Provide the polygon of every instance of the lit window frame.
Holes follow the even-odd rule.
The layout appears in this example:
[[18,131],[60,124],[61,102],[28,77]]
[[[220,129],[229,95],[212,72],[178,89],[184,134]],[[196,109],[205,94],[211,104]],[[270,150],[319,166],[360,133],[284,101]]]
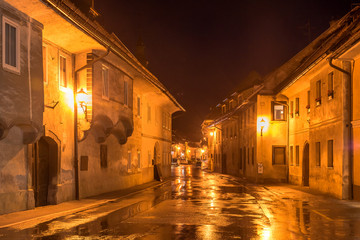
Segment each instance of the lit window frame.
[[[276,102],[272,101],[271,103],[271,107],[272,121],[285,121],[287,120],[286,115],[287,110],[286,103],[285,101],[280,101]],[[283,114],[282,112],[283,117],[281,118],[276,118],[275,111],[275,107],[277,106],[282,106],[283,108]]]
[[102,88],[102,98],[106,100],[109,100],[109,82],[109,69],[106,65],[102,65],[101,70]]
[[[10,19],[4,16],[2,18],[2,61],[3,69],[10,71],[14,73],[20,74],[20,55],[21,51],[20,46],[20,26],[17,22]],[[15,62],[16,66],[11,65],[6,63],[6,54],[4,54],[6,51],[6,33],[5,35],[6,24],[10,25],[11,27],[15,28],[16,32],[15,38],[16,36],[15,51],[16,51],[15,58]]]
[[[59,88],[62,89],[67,89],[68,87],[68,75],[67,60],[67,56],[66,56],[63,54],[59,54],[59,61],[58,66],[59,74],[58,72],[59,80]],[[62,69],[61,67],[62,59],[65,59],[65,71],[64,75],[65,79],[64,81],[62,79]],[[64,83],[65,81],[65,85],[62,84],[63,81]]]

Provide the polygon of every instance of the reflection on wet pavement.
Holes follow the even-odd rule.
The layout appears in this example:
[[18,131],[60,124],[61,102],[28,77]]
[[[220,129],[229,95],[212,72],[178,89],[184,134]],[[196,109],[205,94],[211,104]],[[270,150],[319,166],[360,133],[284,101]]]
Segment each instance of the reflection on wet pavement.
[[[264,187],[248,183],[241,179],[219,174],[205,172],[189,165],[184,165],[172,168],[173,179],[170,183],[135,194],[119,202],[113,202],[102,206],[33,226],[25,226],[0,230],[0,238],[7,239],[172,239],[260,239],[264,240],[277,239],[360,239],[360,204],[346,205],[344,201],[313,195],[283,186],[268,186]],[[129,199],[139,198],[137,204],[126,204]]]

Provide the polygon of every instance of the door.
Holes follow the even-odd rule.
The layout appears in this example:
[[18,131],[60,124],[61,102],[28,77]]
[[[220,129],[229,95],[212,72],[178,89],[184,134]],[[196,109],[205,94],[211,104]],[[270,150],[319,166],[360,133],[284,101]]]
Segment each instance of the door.
[[43,206],[49,204],[56,204],[56,196],[57,188],[56,190],[58,171],[58,147],[55,141],[48,137],[42,137],[38,142],[33,145],[33,154],[32,175],[34,192],[35,204],[36,207]]
[[42,137],[37,144],[38,154],[35,160],[35,193],[34,191],[35,197],[35,207],[47,205],[47,201],[49,182],[49,147],[45,140]]
[[309,168],[310,170],[309,163],[309,144],[307,143],[305,143],[303,153],[303,164],[302,168],[303,172],[303,178],[302,176],[303,182],[303,186],[309,186]]

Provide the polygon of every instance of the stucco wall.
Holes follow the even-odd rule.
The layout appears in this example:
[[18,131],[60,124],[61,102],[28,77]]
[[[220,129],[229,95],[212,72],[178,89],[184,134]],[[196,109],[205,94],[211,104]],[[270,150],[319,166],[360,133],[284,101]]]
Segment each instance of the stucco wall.
[[[287,167],[286,165],[288,161],[287,154],[287,121],[272,121],[272,111],[271,102],[274,101],[274,96],[257,95],[257,115],[258,119],[262,118],[266,121],[266,125],[263,130],[263,137],[258,128],[256,136],[257,146],[258,147],[257,156],[258,162],[261,162],[263,165],[263,174],[259,174],[258,177],[259,181],[263,181],[267,182],[278,181],[282,182],[286,181]],[[273,146],[286,146],[286,164],[282,165],[273,165]],[[275,101],[286,101],[286,99],[282,97],[277,97]]]
[[[34,20],[2,1],[0,4],[0,39],[2,39],[2,22],[4,17],[18,25],[19,35],[19,41],[20,53],[19,51],[20,64],[19,72],[14,72],[4,68],[2,54],[0,58],[0,123],[9,133],[0,136],[0,214],[28,209],[34,207],[34,203],[31,185],[29,178],[28,153],[26,144],[34,142],[39,136],[43,125],[43,92],[42,69],[41,64],[34,64],[42,61],[42,26],[38,21]],[[31,136],[27,136],[25,126],[31,128]],[[0,41],[0,50],[2,53],[2,41]]]

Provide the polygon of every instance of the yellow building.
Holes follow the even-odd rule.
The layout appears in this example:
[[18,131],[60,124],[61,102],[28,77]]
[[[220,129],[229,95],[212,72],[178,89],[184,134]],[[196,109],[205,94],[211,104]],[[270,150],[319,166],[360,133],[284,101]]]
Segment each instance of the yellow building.
[[[1,3],[1,22],[8,18],[9,26],[19,32],[22,49],[28,49],[20,57],[24,63],[17,74],[28,80],[33,90],[23,89],[30,101],[23,103],[24,109],[19,109],[24,115],[21,119],[31,119],[20,123],[24,138],[17,134],[12,134],[15,128],[9,125],[10,119],[0,119],[3,139],[0,143],[1,153],[6,153],[2,161],[8,163],[0,171],[11,177],[2,179],[0,190],[3,205],[0,209],[0,213],[16,211],[76,199],[125,188],[153,180],[155,171],[160,171],[167,177],[170,173],[171,127],[171,113],[184,110],[158,79],[149,72],[132,54],[114,34],[110,34],[101,26],[91,19],[96,18],[97,12],[92,8],[89,14],[83,14],[71,1],[39,0],[9,0]],[[20,141],[15,148],[17,154],[12,153],[7,145],[10,138]],[[12,166],[23,166],[13,173],[7,167]],[[33,60],[31,65],[26,59]],[[9,185],[15,185],[9,190]],[[14,108],[10,113],[15,114]],[[28,71],[32,71],[31,78]],[[15,155],[26,156],[22,158]]]
[[[360,71],[357,65],[360,55],[359,41],[360,37],[359,16],[360,8],[356,7],[327,30],[296,55],[280,67],[264,77],[264,83],[258,92],[254,91],[254,95],[238,101],[235,110],[228,107],[232,98],[242,95],[238,93],[229,97],[222,103],[217,106],[218,115],[210,119],[202,126],[209,131],[214,131],[213,135],[221,133],[222,138],[209,141],[209,149],[213,149],[215,170],[236,175],[241,175],[256,181],[265,181],[269,180],[286,181],[295,184],[309,187],[334,196],[341,199],[360,199],[359,129],[360,112],[358,106],[359,102],[358,93],[360,88],[358,76]],[[231,129],[234,125],[238,128],[237,143],[231,143],[232,139]],[[239,165],[239,173],[232,170]]]

